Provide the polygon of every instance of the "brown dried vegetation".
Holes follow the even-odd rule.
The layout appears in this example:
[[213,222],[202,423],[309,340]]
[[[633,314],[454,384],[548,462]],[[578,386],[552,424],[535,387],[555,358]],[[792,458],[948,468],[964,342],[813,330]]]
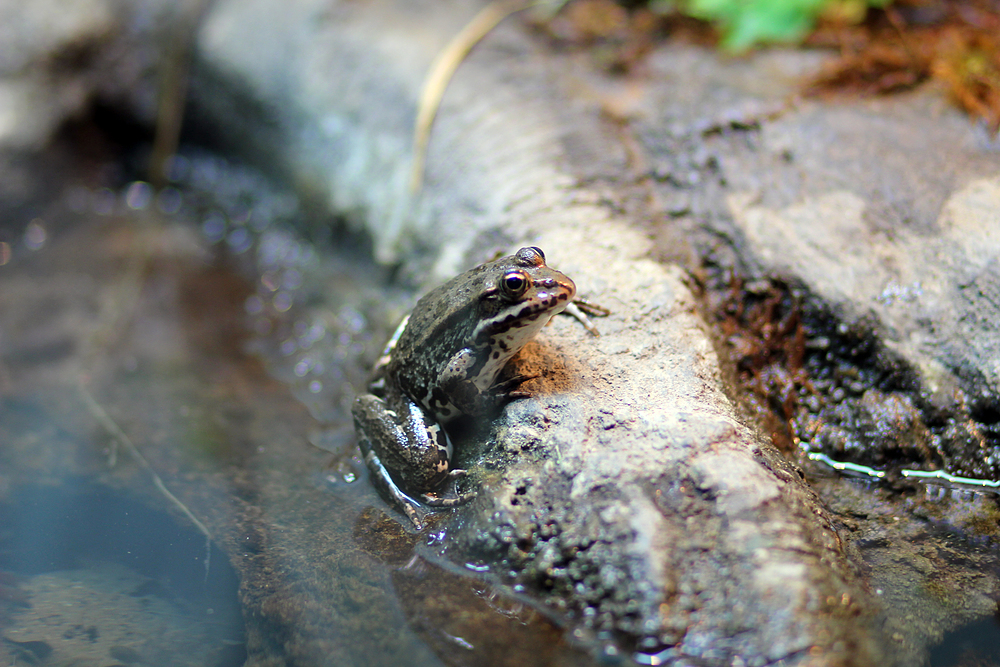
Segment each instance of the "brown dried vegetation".
[[794,421],[801,391],[813,391],[804,365],[806,350],[806,331],[802,321],[800,307],[786,286],[767,280],[747,284],[736,273],[729,273],[728,288],[715,294],[711,310],[718,317],[717,325],[736,369],[736,379],[744,395],[749,397],[749,407],[767,428],[775,445],[787,453],[793,451],[796,440]]
[[844,92],[866,95],[894,92],[911,88],[931,78],[943,83],[956,103],[973,117],[983,120],[993,133],[1000,129],[1000,3],[996,0],[903,0],[880,10],[872,10],[865,21],[856,25],[825,23],[805,42],[810,46],[833,47],[839,49],[841,55],[806,86],[806,95],[821,96]]
[[[1000,130],[1000,0],[897,0],[883,9],[870,8],[860,23],[854,15],[835,18],[831,11],[807,40],[805,46],[838,49],[840,56],[804,85],[805,96],[872,95],[905,91],[932,79],[946,87],[956,104],[976,119],[981,119],[993,133]],[[704,44],[717,44],[717,34],[709,24],[676,13],[653,13],[644,2],[617,2],[613,0],[573,0],[554,16],[529,15],[528,22],[560,47],[585,49],[599,66],[611,72],[628,73],[641,66],[646,54],[663,38],[681,39]]]
[[665,37],[680,38],[712,45],[716,39],[713,29],[707,24],[677,13],[666,14],[653,12],[642,2],[617,2],[613,0],[574,0],[552,17],[528,13],[527,21],[535,29],[545,35],[559,48],[585,49],[598,66],[610,72],[627,73],[640,66],[647,54]]
[[731,272],[710,279],[704,296],[723,347],[721,351],[735,370],[735,392],[779,449],[792,456],[799,454],[800,443],[842,461],[848,461],[886,470],[893,480],[900,469],[945,470],[955,475],[992,480],[1000,479],[1000,418],[990,405],[970,405],[963,390],[956,390],[953,403],[937,405],[929,402],[912,369],[881,345],[869,322],[861,320],[850,326],[808,300],[807,296],[778,278],[765,278],[749,281]]

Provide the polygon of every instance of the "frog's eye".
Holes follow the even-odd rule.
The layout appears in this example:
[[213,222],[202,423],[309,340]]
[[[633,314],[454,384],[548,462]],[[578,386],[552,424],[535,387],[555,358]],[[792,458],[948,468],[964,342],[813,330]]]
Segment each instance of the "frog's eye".
[[524,272],[517,270],[513,270],[504,275],[500,283],[501,289],[505,296],[509,298],[515,299],[521,296],[527,290],[529,283],[529,278]]

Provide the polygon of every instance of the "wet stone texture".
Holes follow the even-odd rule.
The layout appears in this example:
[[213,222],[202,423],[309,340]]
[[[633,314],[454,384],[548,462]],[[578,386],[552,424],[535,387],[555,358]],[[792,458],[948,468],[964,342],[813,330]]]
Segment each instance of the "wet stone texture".
[[[567,395],[550,397],[543,381],[539,387],[540,401],[512,404],[495,439],[503,454],[503,472],[485,481],[492,494],[477,507],[472,530],[462,532],[463,546],[487,559],[500,556],[513,581],[539,593],[548,605],[566,611],[580,631],[601,638],[638,639],[641,651],[663,660],[699,654],[708,659],[762,654],[772,661],[808,651],[812,644],[802,640],[821,626],[865,615],[864,593],[852,588],[853,572],[838,556],[837,536],[798,472],[726,413],[706,406],[727,404],[721,393],[712,400],[702,383],[717,363],[694,311],[694,303],[680,282],[659,284],[658,298],[666,305],[625,319],[615,315],[601,322],[602,338],[592,339],[569,323],[557,323],[539,346],[537,368],[557,368],[579,348],[592,348],[600,353],[568,365],[573,387]],[[830,659],[845,660],[849,654],[873,659],[870,639],[841,636],[830,650]],[[614,339],[625,328],[641,330],[657,342],[655,350],[622,346]],[[765,618],[776,609],[811,611],[778,620]],[[658,413],[648,407],[670,405],[678,412]],[[821,581],[808,574],[811,568],[824,572]],[[620,401],[601,405],[611,393]],[[645,359],[640,371],[626,369]]]
[[[810,59],[779,52],[756,56],[734,66],[716,69],[681,92],[649,89],[633,126],[649,156],[654,192],[661,207],[700,239],[701,255],[742,272],[751,280],[774,275],[797,289],[806,328],[806,364],[814,383],[800,394],[811,403],[795,412],[797,437],[832,456],[885,467],[893,462],[993,480],[1000,476],[996,407],[998,395],[996,285],[996,180],[1000,167],[996,142],[952,108],[938,90],[926,89],[897,98],[838,104],[784,103]],[[684,116],[691,105],[705,105],[719,98],[730,98],[734,114],[706,128]],[[651,57],[651,70],[666,78],[682,75],[686,56],[669,47]],[[740,76],[753,69],[753,80]]]
[[[194,666],[221,662],[220,650],[215,643],[206,640],[205,624],[179,610],[165,598],[140,592],[149,581],[124,568],[105,567],[97,570],[66,570],[34,576],[24,592],[30,599],[30,610],[18,614],[17,622],[4,632],[4,645],[0,650],[11,663],[38,664],[47,661],[69,660],[80,665],[152,663],[162,662]],[[147,625],[152,617],[157,621],[153,628]]]
[[[382,272],[354,256],[324,254],[291,231],[298,210],[297,198],[268,184],[256,172],[199,151],[182,158],[173,186],[147,200],[133,197],[138,185],[102,181],[81,186],[84,170],[63,172],[30,228],[46,232],[31,246],[19,234],[0,274],[0,583],[0,648],[11,663],[45,660],[99,664],[97,656],[139,655],[143,660],[222,664],[437,665],[450,652],[471,664],[494,664],[488,652],[504,641],[517,642],[525,652],[543,651],[552,664],[589,664],[585,648],[568,644],[559,625],[489,581],[424,563],[413,552],[426,539],[409,533],[386,514],[343,432],[351,388],[343,378],[361,378],[382,347],[371,336],[390,327],[378,314],[393,307],[393,291],[374,281]],[[122,542],[130,533],[100,502],[93,511],[110,538],[85,519],[73,521],[73,531],[41,512],[22,513],[81,479],[129,499],[134,509],[155,508],[194,536],[194,549],[165,538],[158,546],[135,535],[141,550]],[[174,598],[177,584],[199,592],[230,565],[235,570],[226,601],[246,623],[223,635],[211,632],[196,648],[171,661],[157,604]],[[123,623],[120,591],[104,570],[108,562],[125,566],[153,597],[149,617],[136,613]],[[72,614],[45,625],[31,612],[33,602],[73,607],[92,617],[101,643],[78,652]],[[176,622],[216,627],[224,611],[217,603],[181,601],[187,613]],[[94,594],[41,594],[51,571],[56,581],[84,580]],[[25,572],[22,535],[45,542]],[[181,575],[157,573],[158,564],[179,562],[188,569]],[[436,591],[434,622],[423,621],[428,591]],[[327,468],[333,456],[310,442],[338,451],[338,469]],[[207,540],[219,548],[207,559]]]
[[[82,476],[171,514],[177,523],[220,546],[208,567],[213,574],[230,561],[240,581],[229,593],[251,620],[245,633],[226,636],[252,664],[372,664],[384,661],[437,664],[413,634],[390,621],[398,608],[387,569],[354,542],[352,523],[375,498],[365,485],[345,485],[332,494],[321,479],[330,455],[307,444],[312,418],[286,385],[268,376],[260,361],[241,351],[249,336],[244,306],[254,289],[219,257],[194,223],[191,209],[168,216],[154,209],[111,216],[86,214],[70,224],[56,225],[54,206],[45,215],[51,234],[42,248],[15,248],[15,258],[4,267],[2,298],[3,323],[0,476],[5,521],[17,516],[7,512],[31,484],[61,492],[70,476]],[[123,624],[111,579],[69,573],[57,576],[93,577],[95,593],[85,600],[64,595],[50,604],[97,606],[119,620],[97,623],[109,643],[121,642],[121,632],[146,659],[173,664],[190,660],[218,664],[211,654],[225,650],[216,637],[198,654],[173,654],[183,645],[156,643],[164,632],[142,614]],[[54,660],[91,659],[68,642],[52,642],[40,635],[30,612],[14,609],[4,637],[13,641],[47,641]],[[45,580],[15,578],[9,594],[22,594],[30,605],[44,603],[38,590]],[[163,588],[154,599],[169,598],[178,579],[150,577],[145,583]],[[9,553],[19,545],[6,528],[2,536],[3,568],[11,567]],[[157,563],[181,557],[173,543],[149,557]],[[71,539],[41,520],[31,533],[46,532],[56,541]],[[84,554],[77,567],[100,572],[103,559]],[[211,625],[218,617],[198,606],[191,622]],[[102,552],[124,559],[125,546],[111,541]],[[215,185],[237,186],[232,174],[222,175]],[[76,558],[82,547],[70,541],[64,549]],[[86,287],[81,296],[66,287],[67,283]],[[64,298],[74,299],[74,309],[61,305]],[[197,552],[198,571],[205,552]],[[43,560],[43,567],[64,570]],[[199,589],[200,570],[192,587]]]
[[[785,102],[818,55],[775,51],[718,67],[701,64],[700,77],[687,78],[694,57],[690,48],[666,47],[651,56],[649,68],[664,79],[684,78],[690,84],[665,91],[649,85],[630,125],[645,149],[653,207],[672,219],[657,230],[668,241],[681,227],[697,247],[708,292],[707,304],[720,324],[720,336],[753,403],[765,403],[767,429],[792,455],[799,446],[885,472],[896,481],[902,469],[940,470],[989,482],[998,478],[997,391],[994,348],[998,333],[992,295],[996,202],[991,199],[1000,163],[995,142],[962,116],[933,88],[890,99],[830,104]],[[996,611],[996,570],[988,554],[997,537],[996,497],[893,481],[894,494],[869,487],[870,496],[823,476],[811,480],[835,515],[851,550],[868,565],[873,589],[886,599],[887,620],[901,665],[958,624]],[[716,105],[725,104],[706,119],[691,118],[692,110]]]

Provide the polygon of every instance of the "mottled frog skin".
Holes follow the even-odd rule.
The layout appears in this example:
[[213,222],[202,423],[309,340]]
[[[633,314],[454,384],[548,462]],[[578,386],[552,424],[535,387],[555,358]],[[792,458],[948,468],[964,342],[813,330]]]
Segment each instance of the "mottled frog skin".
[[461,415],[488,416],[508,401],[529,395],[516,389],[529,377],[517,375],[499,382],[497,378],[512,357],[552,318],[569,306],[577,290],[572,280],[546,265],[543,252],[537,247],[524,247],[515,254],[489,262],[460,275],[420,299],[410,315],[401,323],[375,368],[369,394],[359,396],[352,411],[362,453],[376,485],[421,529],[420,503],[434,507],[451,507],[468,501],[476,495],[449,493],[450,482],[464,475],[466,471],[451,468],[452,445],[446,429],[448,424]]

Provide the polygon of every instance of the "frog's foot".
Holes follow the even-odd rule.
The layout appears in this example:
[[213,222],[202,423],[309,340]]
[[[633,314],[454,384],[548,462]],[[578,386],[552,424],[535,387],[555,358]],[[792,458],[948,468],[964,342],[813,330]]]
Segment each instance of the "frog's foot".
[[588,301],[584,299],[574,299],[561,313],[573,317],[578,320],[589,333],[596,337],[600,336],[599,332],[588,316],[593,317],[604,317],[610,315],[611,311],[604,307]]
[[421,498],[426,505],[437,508],[449,508],[459,506],[468,502],[477,497],[477,493],[473,491],[465,493],[452,495],[441,497],[430,494],[422,494]]
[[[426,505],[433,507],[445,507],[443,508],[455,507],[469,502],[477,496],[477,492],[468,492],[463,494],[451,493],[444,496],[439,496],[435,494],[422,494],[421,498]],[[448,480],[456,480],[465,476],[468,471],[461,469],[453,469],[448,472]]]
[[418,531],[423,529],[422,515],[419,511],[419,504],[399,489],[378,457],[373,450],[368,449],[365,455],[365,462],[371,473],[373,485],[393,502],[410,520]]
[[493,386],[493,395],[492,406],[495,410],[501,408],[508,403],[514,400],[532,397],[531,392],[525,391],[518,389],[522,383],[541,377],[540,373],[528,375],[518,374],[500,381]]

